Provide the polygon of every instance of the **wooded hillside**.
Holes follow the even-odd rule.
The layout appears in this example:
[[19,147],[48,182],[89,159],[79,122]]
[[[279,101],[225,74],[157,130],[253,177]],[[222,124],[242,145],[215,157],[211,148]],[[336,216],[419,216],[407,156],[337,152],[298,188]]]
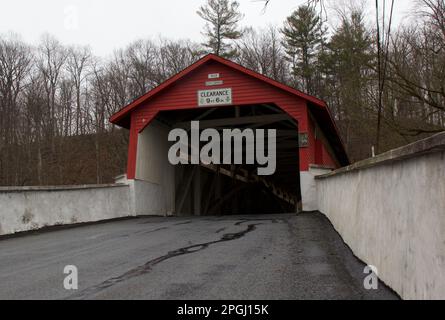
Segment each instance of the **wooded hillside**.
[[[0,34],[0,185],[50,185],[112,182],[114,176],[125,172],[128,132],[112,126],[107,120],[111,115],[134,99],[183,69],[207,53],[216,52],[258,72],[325,100],[331,109],[351,159],[355,161],[371,156],[371,148],[378,145],[379,153],[445,129],[445,6],[443,0],[422,0],[409,23],[390,29],[388,20],[378,32],[360,7],[352,6],[335,12],[336,25],[328,29],[328,23],[335,13],[319,10],[317,2],[301,6],[280,25],[257,29],[239,27],[242,16],[235,1],[221,0],[209,0],[198,12],[206,24],[202,31],[207,40],[203,45],[186,40],[181,41],[142,39],[116,51],[109,60],[94,56],[88,47],[66,46],[50,35],[43,35],[38,45],[27,44],[16,34]],[[381,117],[379,136],[377,132],[379,113]]]

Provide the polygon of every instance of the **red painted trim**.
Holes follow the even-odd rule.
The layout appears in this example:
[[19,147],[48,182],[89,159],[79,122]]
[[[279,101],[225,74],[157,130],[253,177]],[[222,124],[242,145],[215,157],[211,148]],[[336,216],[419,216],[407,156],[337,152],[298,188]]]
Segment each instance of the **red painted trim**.
[[136,128],[137,132],[140,133],[151,123],[154,118],[158,115],[159,111],[155,111],[157,112],[153,114],[152,115],[150,118],[146,119],[146,123],[139,129]]
[[[202,86],[201,82],[209,71],[216,71],[222,75],[236,93],[234,97],[234,104],[238,105],[267,104],[273,104],[298,122],[298,132],[308,132],[309,147],[300,149],[300,171],[307,171],[310,164],[315,163],[315,144],[313,140],[313,129],[309,123],[309,111],[317,112],[318,116],[329,129],[330,134],[337,132],[338,139],[332,143],[338,144],[343,150],[339,151],[343,158],[344,149],[334,122],[328,108],[324,102],[255,72],[223,58],[210,54],[203,58],[137,99],[113,115],[109,121],[130,129],[130,138],[128,154],[127,175],[129,179],[135,179],[136,166],[138,134],[149,125],[159,112],[163,111],[193,109],[197,108],[195,92]],[[181,83],[175,83],[182,78]]]
[[248,69],[238,64],[220,57],[213,54],[208,54],[196,62],[164,82],[160,85],[138,98],[110,117],[110,122],[119,125],[119,121],[132,110],[155,95],[200,66],[204,64],[209,60],[213,60],[237,70],[253,77],[297,96],[313,103],[318,106],[326,108],[326,104],[321,100],[290,87],[256,72]]
[[212,55],[213,60],[217,61],[244,73],[281,89],[313,103],[321,107],[327,107],[325,102],[315,97],[311,96],[277,81],[270,78],[254,71],[246,68],[236,63],[226,59],[220,57],[215,55]]
[[136,126],[135,127],[134,117],[132,117],[131,124],[129,140],[127,167],[127,179],[135,179],[136,167],[137,146],[138,142],[138,134]]
[[180,79],[187,74],[203,64],[209,60],[211,55],[207,55],[177,74],[173,76],[158,86],[136,99],[132,102],[111,116],[110,121],[111,123],[118,124],[119,120],[121,120],[126,114],[139,105],[148,99],[169,86],[170,85]]

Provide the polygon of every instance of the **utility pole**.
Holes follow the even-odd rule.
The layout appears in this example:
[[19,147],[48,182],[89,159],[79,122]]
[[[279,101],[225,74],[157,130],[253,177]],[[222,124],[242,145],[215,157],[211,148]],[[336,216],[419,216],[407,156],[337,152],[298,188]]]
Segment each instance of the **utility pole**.
[[[378,76],[378,102],[377,125],[376,133],[375,152],[376,154],[380,153],[381,120],[382,119],[383,103],[383,98],[386,75],[388,57],[389,53],[389,45],[392,21],[394,5],[394,0],[391,1],[391,6],[389,22],[388,29],[385,38],[385,18],[386,0],[383,0],[383,52],[382,49],[382,44],[380,24],[380,17],[379,0],[375,0],[376,16],[377,38],[377,50],[378,68],[377,72]],[[383,61],[381,60],[383,55]]]

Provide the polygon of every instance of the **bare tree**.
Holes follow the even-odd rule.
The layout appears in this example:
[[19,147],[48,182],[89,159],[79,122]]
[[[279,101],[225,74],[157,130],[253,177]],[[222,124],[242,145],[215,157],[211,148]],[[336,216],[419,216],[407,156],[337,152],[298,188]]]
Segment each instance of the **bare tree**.
[[37,62],[39,72],[41,73],[46,95],[46,104],[47,122],[43,122],[45,138],[50,141],[50,148],[45,150],[44,155],[42,155],[42,150],[39,150],[39,163],[44,163],[41,157],[45,156],[47,165],[53,167],[52,174],[46,178],[55,183],[60,180],[61,169],[58,165],[58,154],[56,148],[56,136],[60,135],[57,118],[58,107],[56,99],[62,75],[67,57],[67,50],[59,41],[46,33],[42,38],[38,50],[38,58]]
[[445,113],[445,22],[445,5],[443,0],[421,0],[421,6],[420,15],[421,19],[416,28],[403,28],[393,37],[389,59],[388,81],[392,97],[395,102],[386,115],[387,121],[401,134],[407,136],[415,136],[442,131],[445,127],[444,119]]
[[281,40],[277,28],[271,26],[266,29],[261,29],[257,31],[251,28],[245,30],[244,34],[237,47],[239,54],[237,58],[238,63],[267,76],[281,82],[287,82],[289,66],[285,58],[284,50],[281,45]]
[[21,41],[19,37],[15,34],[11,34],[0,38],[0,133],[0,174],[5,176],[7,183],[13,182],[17,183],[17,177],[11,177],[10,173],[15,171],[9,166],[16,166],[17,162],[13,161],[13,153],[11,149],[5,152],[4,148],[10,148],[18,143],[17,127],[20,113],[18,99],[21,92],[26,84],[26,79],[30,66],[31,59],[29,47]]
[[83,130],[82,119],[83,118],[82,111],[82,103],[81,99],[82,93],[82,87],[85,83],[90,72],[91,62],[92,56],[90,47],[69,47],[67,54],[67,60],[66,67],[69,74],[72,80],[75,92],[75,103],[76,107],[75,124],[75,134],[83,134],[86,132]]

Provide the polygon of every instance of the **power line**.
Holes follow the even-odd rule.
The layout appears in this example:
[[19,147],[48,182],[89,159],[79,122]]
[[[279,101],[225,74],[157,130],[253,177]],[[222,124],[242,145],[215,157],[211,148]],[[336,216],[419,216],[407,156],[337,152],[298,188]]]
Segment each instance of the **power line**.
[[383,50],[384,48],[383,57],[383,71],[382,68],[382,47],[380,27],[380,15],[379,4],[378,0],[375,1],[376,11],[377,39],[378,69],[378,109],[377,122],[376,145],[376,152],[379,153],[380,151],[380,141],[381,123],[384,88],[386,76],[389,54],[389,47],[392,22],[394,7],[394,0],[391,1],[390,17],[389,18],[388,31],[385,30],[386,2],[387,1],[383,0],[383,34]]
[[379,18],[380,20],[379,9],[379,5],[378,0],[375,0],[376,15],[377,37],[377,48],[378,70],[378,109],[377,122],[376,145],[376,153],[380,153],[379,152],[381,121],[382,104],[381,77],[381,50],[380,29],[380,25]]

